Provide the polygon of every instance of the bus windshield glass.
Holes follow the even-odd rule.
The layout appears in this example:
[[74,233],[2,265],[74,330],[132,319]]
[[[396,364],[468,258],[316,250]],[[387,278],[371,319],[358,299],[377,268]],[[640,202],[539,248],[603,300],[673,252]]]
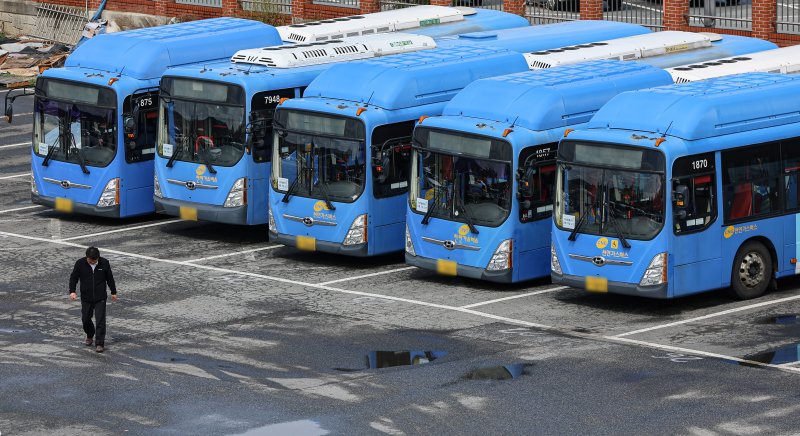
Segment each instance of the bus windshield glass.
[[504,141],[450,131],[417,128],[414,135],[415,155],[412,161],[410,203],[415,211],[431,217],[477,225],[496,227],[508,218],[511,207],[511,145]]
[[365,128],[362,121],[355,119],[294,110],[280,110],[276,113],[274,125],[275,134],[273,164],[273,185],[278,191],[298,196],[343,202],[352,202],[360,196],[364,188],[366,167]]
[[245,101],[243,89],[237,86],[191,79],[163,78],[162,83],[160,106],[158,152],[162,158],[221,166],[232,166],[240,160],[245,151]]
[[42,78],[37,82],[34,106],[34,153],[40,157],[87,166],[105,167],[115,158],[117,139],[116,116],[116,97],[112,90],[76,83]]
[[594,143],[563,142],[559,148],[559,164],[556,178],[555,219],[557,226],[563,230],[589,234],[638,240],[649,240],[656,236],[664,225],[665,207],[665,158],[659,151]]

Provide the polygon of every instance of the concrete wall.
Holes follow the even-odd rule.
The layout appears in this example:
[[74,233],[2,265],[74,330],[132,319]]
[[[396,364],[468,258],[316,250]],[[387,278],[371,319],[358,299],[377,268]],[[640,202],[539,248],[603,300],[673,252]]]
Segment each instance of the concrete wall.
[[36,13],[35,5],[33,2],[24,0],[2,0],[0,3],[0,33],[13,36],[29,33],[33,29]]

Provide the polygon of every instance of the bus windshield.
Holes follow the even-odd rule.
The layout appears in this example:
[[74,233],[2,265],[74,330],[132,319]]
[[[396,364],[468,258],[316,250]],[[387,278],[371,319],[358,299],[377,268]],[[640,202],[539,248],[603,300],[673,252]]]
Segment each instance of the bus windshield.
[[511,146],[506,143],[488,138],[449,132],[418,128],[415,134],[416,150],[412,162],[410,200],[413,210],[431,217],[477,225],[497,227],[508,218],[511,207],[511,163],[510,158]]
[[197,80],[166,78],[162,80],[160,106],[158,152],[162,158],[218,166],[233,166],[242,158],[245,148],[245,117],[244,94],[241,88],[230,85]]
[[352,202],[360,196],[364,188],[366,167],[365,132],[364,124],[360,120],[292,110],[279,110],[275,118],[275,145],[273,163],[273,185],[278,191],[300,196],[345,202]]
[[607,145],[566,142],[559,147],[559,164],[556,178],[555,221],[558,227],[566,231],[638,240],[649,240],[656,236],[664,225],[665,207],[665,190],[664,157],[657,151]]
[[115,158],[117,140],[115,98],[113,91],[90,86],[48,79],[41,79],[37,86],[34,107],[34,153],[40,157],[87,166],[105,167]]

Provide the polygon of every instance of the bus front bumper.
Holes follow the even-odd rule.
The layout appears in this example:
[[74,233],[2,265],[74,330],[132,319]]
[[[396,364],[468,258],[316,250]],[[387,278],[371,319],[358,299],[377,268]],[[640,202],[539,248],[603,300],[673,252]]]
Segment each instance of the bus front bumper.
[[[111,218],[120,218],[121,214],[120,206],[118,205],[107,207],[98,207],[95,205],[73,202],[72,203],[72,213],[77,214],[97,216]],[[32,203],[55,209],[56,198],[52,197],[48,197],[36,194],[31,194]]]
[[[489,271],[483,268],[476,267],[458,264],[456,268],[456,276],[498,283],[512,283],[512,269],[508,269],[500,271]],[[437,271],[437,266],[438,260],[419,256],[412,256],[406,253],[405,260],[407,264],[428,270]]]
[[[611,293],[652,298],[663,299],[668,298],[668,288],[667,283],[654,286],[641,286],[637,284],[621,282],[608,281],[608,293]],[[564,285],[579,289],[586,289],[586,280],[584,276],[564,275],[559,275],[551,272],[551,280],[553,284]]]
[[154,197],[155,211],[158,213],[181,217],[181,207],[188,209],[195,210],[196,221],[206,221],[230,224],[243,225],[247,225],[247,206],[231,207],[224,207],[164,198]]
[[[313,251],[337,254],[358,257],[368,257],[368,243],[353,245],[348,245],[316,239],[314,242],[314,250],[302,250],[305,251]],[[270,232],[270,239],[286,246],[297,248],[297,237],[295,236]]]

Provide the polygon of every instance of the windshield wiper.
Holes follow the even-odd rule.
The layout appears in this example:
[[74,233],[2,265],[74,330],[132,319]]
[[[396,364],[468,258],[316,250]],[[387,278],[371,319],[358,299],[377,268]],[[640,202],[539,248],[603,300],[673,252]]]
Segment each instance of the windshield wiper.
[[[173,167],[175,161],[179,155],[183,150],[183,148],[176,144],[172,147],[174,147],[173,153],[166,165],[166,167],[170,168]],[[173,141],[176,142],[178,141]]]
[[466,223],[473,234],[478,234],[479,232],[474,224],[474,219],[471,214],[471,212],[467,209],[463,199],[459,195],[457,200],[460,207],[464,212],[465,216]]
[[216,174],[217,172],[213,167],[210,160],[208,150],[208,143],[204,140],[203,151],[202,149],[203,160],[207,167],[208,171],[212,174]]
[[327,186],[327,182],[324,181],[319,183],[320,189],[322,193],[325,203],[329,210],[336,210],[335,206],[331,203],[329,193]]
[[421,224],[426,225],[427,225],[433,212],[437,206],[438,204],[436,195],[435,194],[432,200],[433,202],[432,206],[429,202],[427,211],[423,217]]
[[56,138],[50,146],[44,160],[43,161],[41,165],[46,167],[49,166],[49,162],[57,147],[56,143],[58,142],[59,137],[56,137]]
[[296,188],[299,184],[299,181],[301,177],[301,174],[302,170],[300,170],[297,175],[292,184],[287,191],[283,197],[282,200],[283,203],[288,203],[290,197],[293,193]]
[[569,241],[575,241],[578,233],[581,228],[587,219],[588,215],[588,208],[595,206],[591,203],[588,202],[583,204],[586,209],[585,212],[582,214],[568,238]]
[[617,203],[608,199],[606,206],[607,207],[613,206],[609,212],[609,220],[624,248],[630,248],[631,246],[627,241],[621,227],[618,223],[615,216],[615,212]]
[[70,130],[69,134],[72,147],[75,151],[80,166],[84,174],[89,174],[90,172],[87,167],[85,161],[80,152],[81,151],[77,146],[74,135]]

